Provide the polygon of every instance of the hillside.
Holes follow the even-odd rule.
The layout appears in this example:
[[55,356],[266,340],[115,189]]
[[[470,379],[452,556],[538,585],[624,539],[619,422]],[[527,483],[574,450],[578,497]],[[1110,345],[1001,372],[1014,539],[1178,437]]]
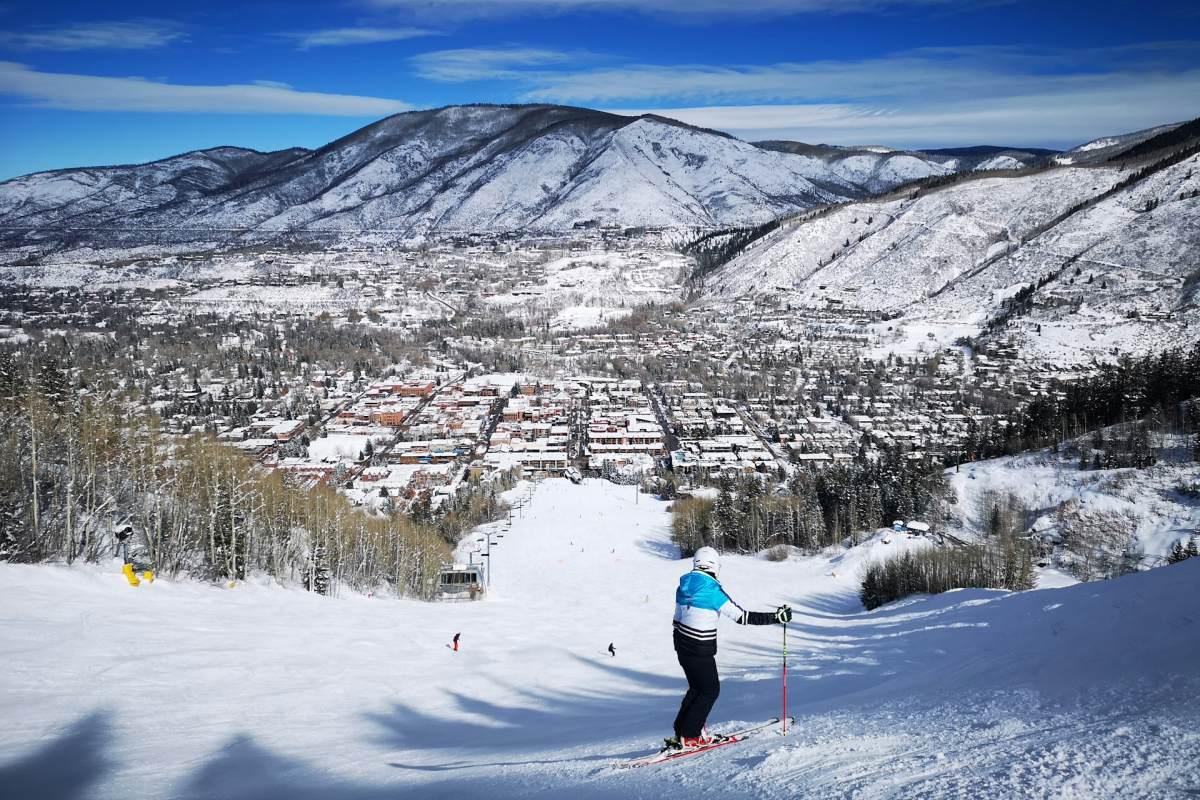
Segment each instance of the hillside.
[[[1048,449],[966,464],[959,471],[947,470],[947,480],[954,499],[948,528],[960,537],[970,539],[986,536],[992,523],[1008,524],[1021,534],[1032,531],[1043,552],[1043,561],[1078,574],[1104,575],[1132,565],[1160,566],[1176,541],[1186,542],[1200,527],[1200,464],[1193,461],[1185,438],[1156,433],[1153,440],[1159,448],[1157,464],[1144,468],[1097,468],[1090,463],[1097,434],[1093,433],[1054,452]],[[1100,431],[1101,440],[1123,444],[1128,431],[1122,425]],[[1080,449],[1086,453],[1089,469],[1079,469]]]
[[314,151],[297,149],[265,154],[236,148],[216,148],[139,166],[70,169],[25,176],[0,184],[0,246],[30,256],[50,249],[80,245],[111,247],[145,244],[210,244],[275,240],[287,234],[341,236],[371,234],[391,239],[447,233],[563,232],[590,226],[714,227],[760,222],[824,203],[855,198],[917,178],[947,173],[947,168],[908,154],[880,166],[858,155],[849,158],[767,151],[720,133],[695,128],[657,116],[628,117],[580,108],[538,105],[457,106],[390,116]]
[[1125,134],[1101,137],[1082,144],[1054,156],[1053,161],[1058,164],[1067,165],[1095,164],[1119,158],[1143,144],[1181,127],[1181,123],[1174,123]]
[[[1187,322],[1194,313],[1198,280],[1195,253],[1200,251],[1200,154],[1175,159],[1176,148],[1145,155],[1131,166],[1061,167],[1004,177],[969,176],[938,186],[901,191],[879,200],[852,203],[788,223],[756,242],[704,280],[703,293],[716,301],[756,296],[795,306],[859,308],[903,313],[907,319],[975,326],[976,333],[1001,315],[1006,300],[1025,288],[1033,292],[1025,308],[1002,331],[1034,355],[1079,361],[1110,352],[1113,346],[1135,351],[1147,349],[1166,330],[1180,342],[1200,336]],[[1148,320],[1171,322],[1147,327]]]
[[[799,719],[790,737],[767,736],[684,763],[637,771],[617,771],[611,764],[652,747],[667,732],[684,684],[671,650],[669,618],[676,578],[686,567],[668,542],[666,506],[623,485],[555,480],[540,483],[494,550],[493,593],[485,603],[441,605],[356,596],[331,599],[250,582],[228,589],[164,579],[133,590],[113,568],[0,565],[0,694],[7,723],[0,733],[0,780],[13,794],[65,797],[279,798],[433,796],[657,798],[700,794],[718,785],[728,798],[848,797],[1163,797],[1200,790],[1200,701],[1193,597],[1200,566],[1194,561],[1113,581],[1011,594],[977,589],[908,600],[865,614],[854,596],[857,570],[867,559],[924,543],[878,535],[851,551],[779,563],[728,556],[721,579],[737,600],[755,609],[789,601],[798,609],[789,640],[792,709]],[[771,716],[779,707],[780,629],[744,628],[725,622],[718,659],[725,684],[713,718],[720,727]],[[455,632],[463,633],[461,653],[446,646]]]

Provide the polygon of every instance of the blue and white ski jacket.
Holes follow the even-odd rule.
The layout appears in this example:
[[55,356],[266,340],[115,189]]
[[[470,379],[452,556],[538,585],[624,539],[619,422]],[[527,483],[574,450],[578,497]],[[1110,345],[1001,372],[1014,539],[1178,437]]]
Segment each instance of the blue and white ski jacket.
[[746,610],[732,600],[715,577],[701,570],[696,569],[682,576],[676,594],[676,602],[673,623],[674,630],[673,638],[676,651],[694,655],[711,655],[717,652],[717,622],[723,614],[740,624],[764,625],[773,623],[775,617],[769,612],[754,612]]

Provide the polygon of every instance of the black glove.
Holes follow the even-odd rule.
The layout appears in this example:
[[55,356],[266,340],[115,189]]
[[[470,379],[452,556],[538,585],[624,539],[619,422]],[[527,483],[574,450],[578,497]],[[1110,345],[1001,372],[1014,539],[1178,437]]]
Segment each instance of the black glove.
[[790,607],[786,605],[781,605],[774,613],[774,620],[781,624],[785,624],[791,621],[793,615]]

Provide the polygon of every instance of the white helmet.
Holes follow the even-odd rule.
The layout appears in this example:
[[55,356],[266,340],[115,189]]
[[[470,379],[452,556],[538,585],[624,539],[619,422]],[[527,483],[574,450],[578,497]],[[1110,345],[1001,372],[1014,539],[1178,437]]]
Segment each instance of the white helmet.
[[720,556],[716,549],[706,546],[698,549],[693,556],[693,568],[703,570],[714,574],[718,573],[720,566]]

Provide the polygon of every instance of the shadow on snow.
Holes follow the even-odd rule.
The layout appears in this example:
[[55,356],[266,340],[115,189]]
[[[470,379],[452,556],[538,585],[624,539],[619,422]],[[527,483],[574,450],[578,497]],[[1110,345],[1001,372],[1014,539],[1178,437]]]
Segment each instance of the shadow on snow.
[[0,792],[9,797],[40,798],[47,800],[74,800],[88,796],[94,786],[111,771],[111,762],[106,759],[103,750],[111,737],[108,712],[97,711],[81,718],[56,739],[40,746],[27,755],[0,767]]

